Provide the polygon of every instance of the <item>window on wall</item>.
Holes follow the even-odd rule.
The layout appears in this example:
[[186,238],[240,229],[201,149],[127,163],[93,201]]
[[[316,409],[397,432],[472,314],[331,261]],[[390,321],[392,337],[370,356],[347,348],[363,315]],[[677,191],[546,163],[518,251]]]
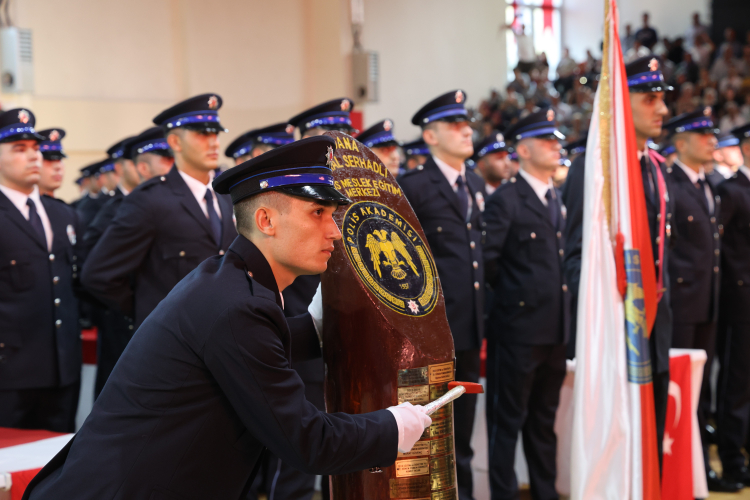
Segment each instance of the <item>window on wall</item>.
[[512,80],[513,70],[519,63],[519,55],[527,57],[533,45],[533,52],[538,56],[545,52],[549,66],[549,79],[554,79],[555,71],[561,56],[561,21],[560,10],[563,0],[506,0],[506,25],[512,27],[506,31],[507,43],[508,78]]

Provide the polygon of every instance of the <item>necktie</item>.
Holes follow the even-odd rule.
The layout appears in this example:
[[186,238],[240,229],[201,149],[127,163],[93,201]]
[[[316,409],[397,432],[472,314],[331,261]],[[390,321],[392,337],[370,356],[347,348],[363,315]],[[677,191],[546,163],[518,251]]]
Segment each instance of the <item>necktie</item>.
[[557,203],[557,198],[552,189],[550,189],[546,192],[545,197],[548,202],[548,208],[551,222],[554,228],[557,229],[559,221],[559,211]]
[[213,194],[211,190],[207,188],[206,190],[205,199],[209,222],[213,236],[217,246],[221,245],[222,228],[220,219],[214,207],[213,200]]
[[647,154],[644,154],[641,158],[641,165],[644,187],[644,191],[646,199],[650,200],[653,205],[654,203],[654,197],[655,193],[653,176],[651,170],[651,166],[650,161]]
[[40,238],[44,245],[46,249],[47,246],[47,241],[45,232],[42,221],[36,209],[36,205],[34,201],[30,198],[28,198],[26,203],[29,208],[29,221],[32,227]]
[[457,190],[456,190],[462,217],[466,220],[468,210],[468,206],[469,200],[464,181],[463,176],[459,175],[456,181]]
[[707,213],[711,212],[710,211],[708,200],[706,194],[705,184],[705,180],[699,178],[697,184],[697,186],[699,190],[704,207],[705,208]]

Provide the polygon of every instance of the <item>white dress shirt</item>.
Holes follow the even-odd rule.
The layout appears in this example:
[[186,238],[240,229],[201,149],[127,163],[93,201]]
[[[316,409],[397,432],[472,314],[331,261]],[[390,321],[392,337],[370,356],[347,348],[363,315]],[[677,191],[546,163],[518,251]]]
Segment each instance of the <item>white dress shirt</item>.
[[30,197],[35,204],[36,210],[42,222],[47,243],[47,249],[51,251],[54,237],[49,219],[45,209],[41,201],[37,185],[28,197],[26,194],[3,185],[0,185],[0,190],[13,204],[21,213],[28,222],[29,218],[29,207],[26,202]]
[[485,183],[485,190],[488,196],[492,195],[496,190],[497,188],[487,183]]
[[748,178],[750,181],[750,168],[744,165],[743,165],[739,167],[738,171],[744,173]]
[[554,193],[554,186],[551,179],[549,179],[547,184],[539,179],[533,176],[521,168],[518,172],[530,185],[538,197],[546,208],[548,205],[548,201],[546,197],[547,192],[552,188]]
[[468,199],[468,205],[466,218],[469,220],[471,219],[473,205],[469,189],[468,188],[466,180],[466,170],[464,162],[461,164],[461,168],[460,172],[435,156],[433,156],[434,161],[449,183],[454,192],[458,190],[457,181],[460,175],[463,179],[463,183]]
[[706,181],[703,167],[697,172],[681,163],[677,158],[674,163],[674,164],[679,166],[685,173],[694,185],[698,184],[699,180],[704,182],[704,195],[706,196],[709,209],[709,213],[714,213],[714,202],[712,193]]
[[221,212],[217,197],[213,189],[210,178],[207,185],[183,172],[179,170],[177,170],[195,197],[205,216],[208,218],[208,212],[205,197],[207,188],[211,191],[213,198],[213,202],[214,208],[220,219],[222,218]]

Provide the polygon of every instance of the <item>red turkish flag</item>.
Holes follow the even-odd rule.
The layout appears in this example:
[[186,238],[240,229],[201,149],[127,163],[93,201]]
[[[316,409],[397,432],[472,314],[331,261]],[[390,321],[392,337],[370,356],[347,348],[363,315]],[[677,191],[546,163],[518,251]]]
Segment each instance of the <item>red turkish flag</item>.
[[668,407],[667,411],[663,444],[662,500],[688,500],[693,499],[692,443],[692,422],[694,417],[691,406],[691,392],[690,355],[671,357],[670,362],[670,374]]

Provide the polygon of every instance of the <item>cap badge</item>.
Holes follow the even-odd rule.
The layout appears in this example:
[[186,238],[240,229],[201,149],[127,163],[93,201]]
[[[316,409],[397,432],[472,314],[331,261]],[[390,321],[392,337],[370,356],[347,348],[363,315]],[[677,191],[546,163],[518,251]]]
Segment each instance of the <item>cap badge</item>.
[[49,136],[49,140],[52,141],[56,141],[60,138],[60,134],[57,130],[53,130],[50,134]]
[[704,109],[703,114],[707,117],[711,116],[712,112],[711,108],[710,106],[706,106]]
[[349,111],[351,104],[349,100],[346,99],[342,100],[342,101],[340,106],[342,111]]
[[496,141],[498,142],[502,142],[504,141],[504,137],[502,133],[498,133],[496,136]]
[[20,110],[18,114],[18,119],[21,123],[25,124],[29,122],[30,118],[30,117],[29,113],[25,110]]
[[288,124],[285,129],[286,133],[291,135],[294,132],[295,126],[291,124]]
[[386,131],[390,131],[392,127],[392,122],[389,120],[385,120],[383,124],[383,129]]
[[218,97],[214,95],[215,96],[211,96],[208,100],[208,105],[209,109],[213,110],[218,108]]
[[659,63],[657,59],[656,58],[652,58],[649,63],[649,67],[650,71],[654,72],[658,70],[659,68]]
[[334,152],[332,146],[328,146],[326,156],[326,164],[329,168],[333,166],[334,156]]
[[268,182],[265,180],[264,180],[260,182],[260,188],[262,189],[266,189],[268,186]]
[[462,103],[464,100],[464,94],[461,90],[457,90],[455,94],[455,99],[456,103]]
[[546,117],[547,117],[547,121],[554,121],[555,117],[555,113],[553,109],[549,109],[547,112]]

